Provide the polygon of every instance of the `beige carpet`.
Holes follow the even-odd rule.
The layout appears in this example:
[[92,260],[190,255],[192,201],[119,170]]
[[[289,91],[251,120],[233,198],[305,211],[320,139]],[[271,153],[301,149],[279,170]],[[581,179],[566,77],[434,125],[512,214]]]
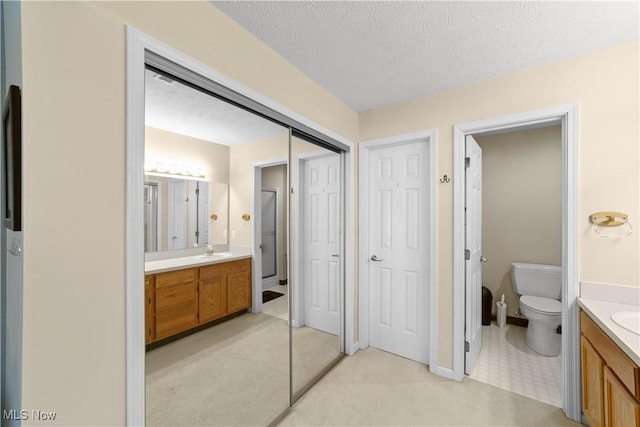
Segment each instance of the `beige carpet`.
[[293,408],[292,413],[281,422],[281,426],[510,426],[581,426],[565,417],[559,408],[543,403],[467,378],[462,382],[455,382],[430,374],[424,365],[369,347],[346,359],[330,372]]
[[[221,426],[243,425],[258,426],[267,425],[289,406],[289,333],[286,321],[264,314],[252,314],[248,313],[148,352],[146,356],[146,425]],[[310,328],[300,328],[293,331],[294,373],[294,387],[302,387],[338,355],[338,338]]]

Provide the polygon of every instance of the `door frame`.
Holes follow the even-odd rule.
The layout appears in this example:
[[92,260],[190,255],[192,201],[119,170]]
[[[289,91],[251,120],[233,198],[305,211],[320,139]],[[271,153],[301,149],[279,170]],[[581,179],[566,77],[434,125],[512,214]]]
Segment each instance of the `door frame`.
[[428,209],[425,213],[428,217],[426,223],[429,228],[429,251],[430,255],[426,262],[429,273],[427,282],[429,303],[427,316],[429,323],[429,356],[428,365],[429,371],[438,375],[442,375],[442,368],[438,365],[437,330],[437,309],[436,305],[437,295],[437,194],[436,190],[437,164],[437,158],[436,129],[430,129],[417,132],[363,141],[359,145],[359,281],[359,318],[360,348],[365,350],[369,345],[369,275],[368,271],[369,237],[370,228],[368,210],[370,200],[369,169],[370,155],[372,150],[417,142],[426,143],[429,156],[429,171],[426,184],[429,189]]
[[[282,260],[280,255],[281,245],[280,241],[281,237],[281,230],[279,224],[280,224],[281,216],[278,206],[280,201],[281,194],[280,193],[280,189],[275,188],[261,187],[261,194],[266,191],[275,194],[276,202],[275,225],[275,244],[274,248],[275,252],[275,260],[276,266],[274,275],[266,279],[262,278],[262,289],[265,290],[265,280],[269,286],[267,287],[272,287],[279,284],[280,281],[281,265]],[[262,217],[263,209],[256,209],[256,214],[260,213],[260,217],[256,217],[255,227],[260,229],[260,237],[262,234]],[[258,224],[258,219],[261,222]]]
[[[354,144],[348,139],[237,81],[130,26],[126,26],[126,63],[125,73],[126,91],[125,180],[126,184],[125,205],[125,321],[126,419],[126,425],[145,425],[145,363],[144,226],[143,204],[144,198],[144,93],[145,89],[144,72],[147,52],[155,53],[253,101],[257,104],[296,122],[309,129],[341,144],[351,150]],[[345,342],[348,350],[355,348],[355,307],[352,295],[355,295],[353,270],[348,264],[354,260],[354,246],[347,242],[346,247],[347,279],[345,285],[346,302],[344,315],[346,319]],[[350,200],[345,222],[345,236],[353,237],[353,220],[348,214],[353,211],[353,189],[350,185],[355,168],[354,158],[349,151],[346,155],[346,197]]]
[[487,135],[559,125],[561,126],[562,140],[561,146],[562,156],[562,304],[563,308],[562,337],[563,410],[568,417],[580,423],[581,410],[578,316],[577,306],[578,288],[577,259],[578,171],[578,104],[568,104],[566,105],[453,125],[453,132],[453,295],[453,379],[460,381],[464,378],[465,305],[465,226],[464,222],[465,192],[465,135]]
[[[259,246],[261,241],[262,199],[262,169],[267,167],[283,165],[287,165],[287,186],[289,186],[289,169],[288,158],[284,157],[269,160],[253,162],[253,203],[251,209],[251,215],[253,219],[252,252],[253,267],[252,278],[252,305],[251,312],[258,313],[262,311],[262,275],[261,250]],[[277,240],[275,245],[279,248]],[[277,268],[279,274],[279,266]]]

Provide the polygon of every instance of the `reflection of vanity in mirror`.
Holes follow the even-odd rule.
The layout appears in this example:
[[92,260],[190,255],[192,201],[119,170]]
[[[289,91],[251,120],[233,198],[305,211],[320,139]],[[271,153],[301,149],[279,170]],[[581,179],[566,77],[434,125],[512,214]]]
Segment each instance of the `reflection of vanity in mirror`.
[[221,183],[211,183],[204,181],[171,177],[158,174],[147,174],[145,178],[145,187],[144,191],[145,203],[145,252],[155,252],[194,248],[203,248],[210,244],[215,245],[222,245],[227,244],[228,233],[227,228],[228,185]]

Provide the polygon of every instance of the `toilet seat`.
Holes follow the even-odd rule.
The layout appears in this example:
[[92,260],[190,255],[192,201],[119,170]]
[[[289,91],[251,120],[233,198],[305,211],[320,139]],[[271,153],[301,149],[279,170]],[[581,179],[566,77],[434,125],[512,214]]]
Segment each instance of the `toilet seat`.
[[554,299],[540,297],[527,295],[523,295],[520,299],[520,304],[530,310],[534,312],[546,315],[556,315],[558,316],[562,314],[562,306],[561,302]]

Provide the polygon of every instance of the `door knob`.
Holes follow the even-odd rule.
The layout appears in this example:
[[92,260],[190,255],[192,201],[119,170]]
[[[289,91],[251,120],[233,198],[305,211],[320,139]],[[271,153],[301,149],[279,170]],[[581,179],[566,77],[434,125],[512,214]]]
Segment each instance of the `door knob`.
[[481,257],[481,262],[487,262],[487,259],[485,257]]
[[373,255],[372,255],[370,259],[375,262],[380,262],[384,260],[380,258],[378,258],[375,254]]

